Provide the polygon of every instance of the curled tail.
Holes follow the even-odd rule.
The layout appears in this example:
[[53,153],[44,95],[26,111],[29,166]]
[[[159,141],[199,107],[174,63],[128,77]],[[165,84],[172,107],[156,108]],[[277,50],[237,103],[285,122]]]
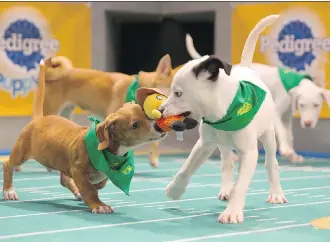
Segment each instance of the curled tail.
[[194,46],[192,37],[188,34],[186,34],[186,38],[185,41],[187,50],[192,59],[195,59],[203,57],[196,51],[196,50]]
[[40,67],[39,74],[38,85],[37,90],[35,94],[32,119],[37,119],[43,117],[43,106],[44,102],[45,84],[45,64],[43,60],[41,60],[39,66]]
[[46,70],[46,81],[56,81],[60,79],[67,74],[70,69],[72,69],[72,62],[67,58],[63,56],[54,56],[56,57],[52,57],[48,58],[45,62]]
[[239,63],[243,66],[250,66],[253,60],[253,57],[255,49],[258,39],[259,35],[265,30],[265,28],[273,24],[279,17],[279,15],[271,15],[266,17],[259,21],[259,22],[250,33],[246,41],[242,54],[241,63]]

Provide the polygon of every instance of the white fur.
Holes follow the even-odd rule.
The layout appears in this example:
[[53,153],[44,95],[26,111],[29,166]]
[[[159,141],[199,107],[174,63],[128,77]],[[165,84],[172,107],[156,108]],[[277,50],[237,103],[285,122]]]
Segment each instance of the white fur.
[[[302,80],[299,86],[287,93],[281,81],[277,67],[273,67],[263,64],[253,63],[250,67],[258,73],[261,78],[270,90],[275,103],[276,109],[278,115],[275,118],[275,129],[277,137],[280,154],[292,162],[303,162],[304,158],[296,153],[294,149],[293,142],[292,120],[298,109],[300,116],[300,123],[302,128],[315,128],[318,122],[320,112],[323,104],[323,99],[329,106],[330,96],[330,91],[317,85],[324,86],[324,70],[320,68],[324,62],[323,57],[322,60],[314,62],[311,67],[305,66],[314,79],[314,82],[307,79]],[[195,49],[191,36],[187,34],[186,37],[186,45],[188,52],[193,59],[200,58],[200,54]]]
[[[238,223],[243,222],[243,211],[247,191],[256,167],[258,155],[257,139],[263,143],[266,153],[266,166],[268,171],[270,187],[268,202],[273,203],[282,203],[287,201],[283,194],[279,179],[278,164],[276,157],[276,142],[273,122],[275,109],[271,95],[267,87],[260,79],[256,72],[246,66],[250,66],[258,37],[263,30],[278,19],[279,15],[272,15],[261,20],[249,35],[244,48],[241,64],[232,69],[230,76],[226,75],[223,69],[219,69],[220,73],[216,81],[207,80],[209,73],[200,73],[196,79],[191,69],[209,57],[207,56],[190,61],[177,72],[171,86],[171,92],[168,99],[162,106],[164,116],[179,114],[190,111],[191,117],[200,120],[204,117],[212,121],[218,120],[224,116],[236,93],[240,80],[247,80],[259,86],[267,92],[266,98],[251,123],[239,131],[231,132],[217,130],[206,124],[200,124],[200,137],[184,164],[166,189],[166,194],[173,199],[179,199],[185,191],[192,175],[218,146],[223,155],[222,164],[222,182],[219,197],[223,199],[229,199],[228,206],[219,217],[218,221],[222,223]],[[230,152],[233,147],[239,152],[240,163],[238,179],[233,187],[233,163]],[[177,91],[183,94],[179,97],[175,96]]]

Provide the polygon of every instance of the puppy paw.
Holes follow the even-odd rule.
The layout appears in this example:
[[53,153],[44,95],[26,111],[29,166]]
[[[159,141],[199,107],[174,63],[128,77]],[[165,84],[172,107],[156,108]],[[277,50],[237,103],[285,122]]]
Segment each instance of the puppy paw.
[[113,211],[111,207],[107,205],[102,205],[98,207],[93,209],[92,212],[93,213],[105,214],[109,214],[113,213]]
[[304,157],[295,153],[291,156],[293,157],[290,157],[289,161],[293,163],[300,163],[304,162]]
[[9,190],[4,190],[3,193],[4,200],[19,200],[19,198],[17,194],[14,189],[7,189]]
[[224,187],[222,186],[220,191],[218,195],[218,199],[222,201],[227,201],[229,200],[232,188],[232,186],[224,186]]
[[268,197],[266,201],[271,204],[278,204],[287,203],[288,201],[284,195],[283,192],[273,193],[270,192]]
[[150,154],[149,157],[149,162],[151,166],[151,167],[156,168],[160,167],[159,166],[159,161],[158,157],[153,156],[155,155]]
[[218,220],[219,223],[223,223],[225,224],[232,223],[230,224],[238,223],[242,223],[244,220],[244,215],[242,210],[241,209],[237,209],[229,208],[230,207],[226,208],[224,212],[219,215]]

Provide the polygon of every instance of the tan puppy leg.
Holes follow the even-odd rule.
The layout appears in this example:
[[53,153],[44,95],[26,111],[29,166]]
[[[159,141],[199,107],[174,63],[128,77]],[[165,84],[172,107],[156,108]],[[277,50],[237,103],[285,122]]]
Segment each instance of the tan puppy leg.
[[84,202],[88,205],[89,209],[94,213],[98,213],[107,214],[114,212],[113,211],[111,207],[101,202],[98,196],[98,192],[96,188],[91,184],[86,173],[76,168],[71,168],[71,172],[73,179],[79,190],[82,194]]
[[82,196],[79,191],[79,190],[74,182],[75,181],[71,178],[67,176],[63,173],[61,171],[60,176],[60,183],[62,186],[67,188],[73,193],[77,200],[82,200]]
[[21,147],[18,143],[21,143],[19,139],[19,141],[15,145],[10,155],[9,160],[4,163],[3,166],[3,196],[5,200],[18,200],[19,198],[14,189],[13,184],[13,173],[16,168],[23,164],[25,160],[22,152],[24,147]]
[[98,190],[100,190],[104,188],[108,180],[109,179],[106,179],[100,182],[101,183],[94,184],[94,187]]
[[152,142],[150,145],[149,158],[150,165],[155,168],[157,168],[159,165],[159,148],[160,142]]

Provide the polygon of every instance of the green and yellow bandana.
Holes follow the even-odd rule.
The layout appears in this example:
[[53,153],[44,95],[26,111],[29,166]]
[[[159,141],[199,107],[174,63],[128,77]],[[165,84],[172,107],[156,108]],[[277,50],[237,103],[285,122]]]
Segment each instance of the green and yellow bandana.
[[127,94],[126,97],[126,101],[124,102],[130,102],[135,101],[136,104],[137,102],[136,98],[135,96],[136,92],[140,87],[138,80],[138,76],[136,75],[135,77],[128,88]]
[[128,153],[123,156],[117,156],[113,154],[106,150],[100,151],[97,149],[99,142],[98,138],[96,134],[96,125],[102,121],[90,116],[89,117],[92,123],[85,137],[85,144],[88,154],[90,160],[94,168],[98,171],[105,173],[112,183],[119,188],[125,193],[129,196],[129,191],[132,178],[134,174],[134,155],[133,151],[129,151]]
[[216,129],[224,131],[236,131],[242,129],[248,125],[253,119],[255,115],[258,111],[264,100],[266,95],[266,91],[252,83],[247,81],[240,81],[238,89],[235,96],[224,117],[217,121],[211,122],[203,118],[203,122],[211,126]]
[[283,68],[278,68],[279,75],[283,85],[287,92],[288,92],[293,88],[297,86],[298,86],[301,81],[301,80],[305,78],[310,80],[313,81],[312,77],[310,75],[306,74],[302,74]]

